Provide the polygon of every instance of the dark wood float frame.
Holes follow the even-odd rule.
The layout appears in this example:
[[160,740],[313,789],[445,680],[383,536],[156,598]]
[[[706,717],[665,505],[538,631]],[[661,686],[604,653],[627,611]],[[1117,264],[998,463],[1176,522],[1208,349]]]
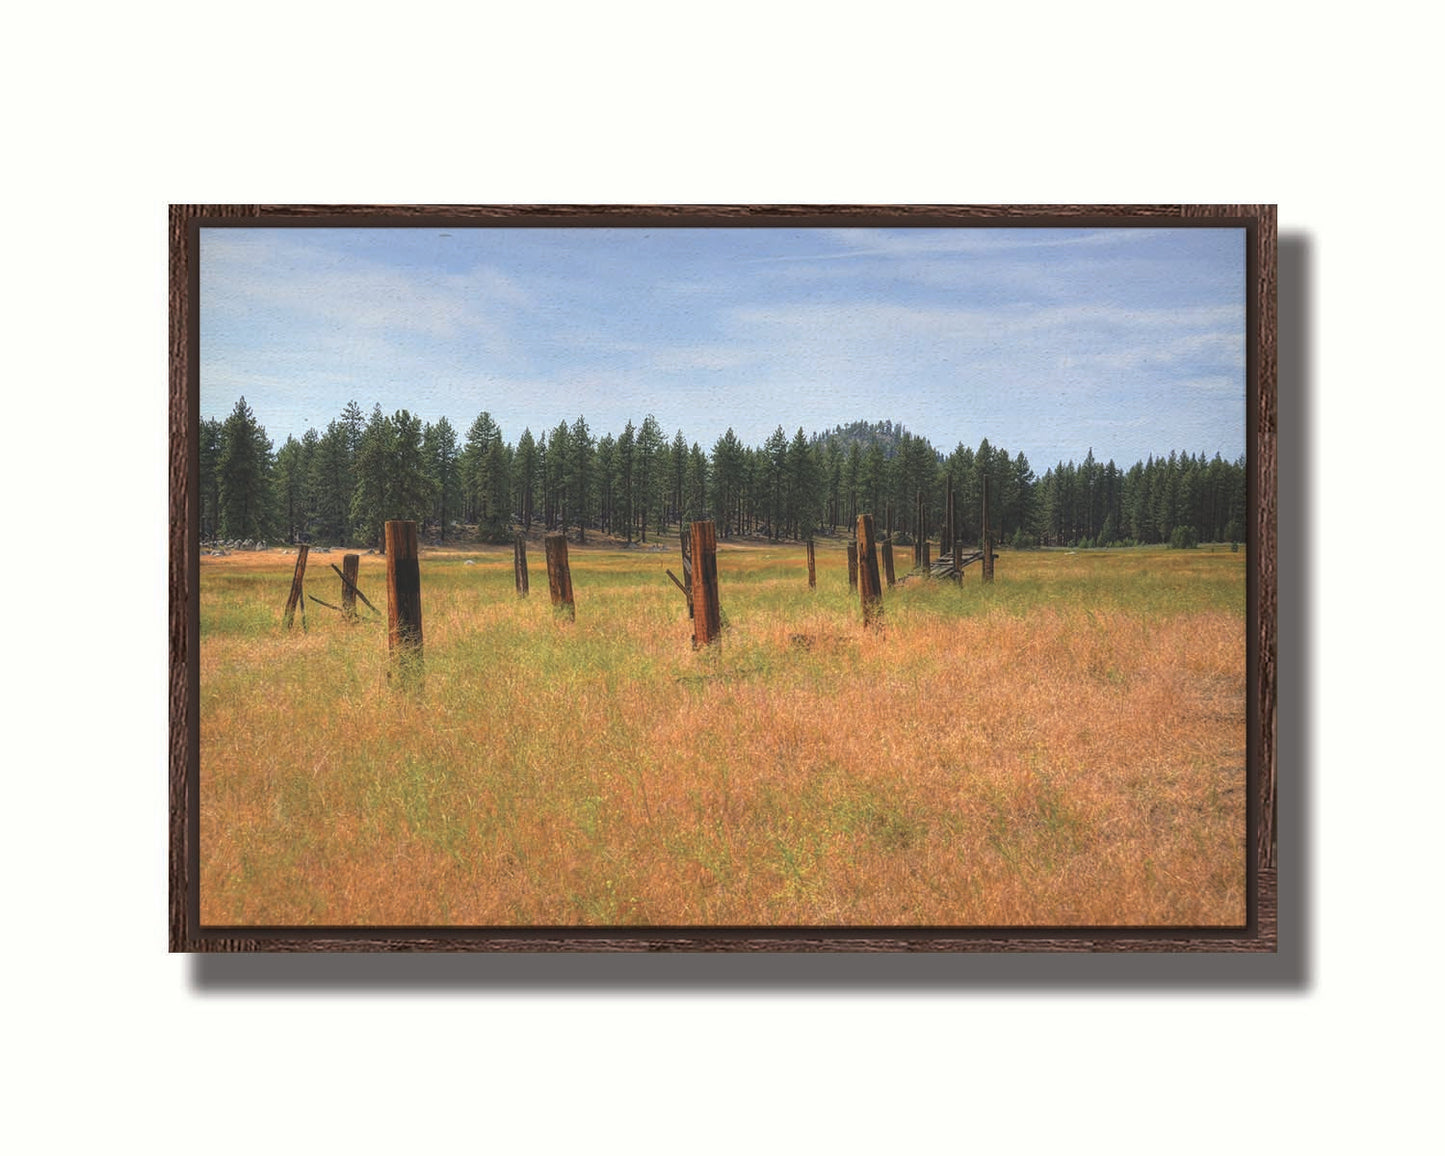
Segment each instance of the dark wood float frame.
[[[1275,205],[692,205],[616,206],[556,205],[231,205],[171,205],[169,227],[169,946],[172,952],[963,952],[1278,953],[1276,674],[1277,648],[1277,226]],[[199,420],[199,229],[203,226],[240,227],[544,227],[548,226],[673,227],[731,226],[846,227],[1237,227],[1246,230],[1246,340],[1249,539],[1247,683],[1247,914],[1244,926],[1224,928],[1146,927],[246,927],[201,925],[199,915],[198,534]]]

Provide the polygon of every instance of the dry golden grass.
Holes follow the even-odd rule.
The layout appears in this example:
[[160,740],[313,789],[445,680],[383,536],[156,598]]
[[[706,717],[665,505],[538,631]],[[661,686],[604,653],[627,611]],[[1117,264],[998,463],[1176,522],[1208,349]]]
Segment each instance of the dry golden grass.
[[[865,631],[840,547],[819,547],[818,591],[807,591],[802,547],[721,547],[719,569],[726,628],[720,648],[694,653],[682,600],[662,571],[679,568],[676,553],[572,549],[577,622],[554,619],[538,557],[529,600],[512,594],[511,549],[423,552],[426,684],[412,695],[388,687],[384,623],[349,625],[311,603],[307,633],[279,627],[294,556],[274,553],[202,560],[200,909],[206,925],[1241,925],[1245,916],[1245,555],[1222,551],[1004,552],[995,585],[910,582],[887,593],[885,629]],[[336,554],[312,556],[307,589],[337,602]],[[363,555],[360,585],[384,611],[383,559]]]

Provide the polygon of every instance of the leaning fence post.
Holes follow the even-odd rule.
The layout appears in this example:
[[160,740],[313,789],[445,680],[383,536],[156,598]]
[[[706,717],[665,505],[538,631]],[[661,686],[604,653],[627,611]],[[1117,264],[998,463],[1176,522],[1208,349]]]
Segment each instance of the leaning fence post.
[[882,616],[882,593],[874,534],[873,516],[869,514],[858,515],[856,548],[857,552],[859,588],[865,625],[874,625]]
[[554,610],[566,612],[570,620],[575,621],[575,607],[565,534],[561,533],[546,534],[544,541],[550,593]]
[[856,541],[849,541],[847,548],[848,569],[849,587],[850,591],[856,590],[858,585],[858,550]]
[[[301,544],[298,549],[298,554],[294,572],[292,585],[288,596],[283,615],[283,625],[288,630],[292,627],[296,608],[302,597],[304,575],[309,547],[305,544]],[[304,620],[304,604],[303,606],[303,622]]]
[[384,543],[387,571],[388,617],[388,645],[394,669],[399,671],[403,683],[412,683],[422,670],[423,637],[417,526],[415,520],[386,521]]
[[815,548],[813,538],[808,538],[806,545],[806,552],[808,579],[809,589],[816,589],[815,561]]
[[523,597],[527,596],[529,592],[529,580],[525,538],[522,533],[517,533],[514,543],[514,575],[517,594]]
[[348,621],[353,621],[357,618],[356,603],[356,588],[359,575],[359,554],[350,553],[343,556],[341,603],[342,613]]
[[893,555],[893,545],[891,540],[885,539],[880,546],[880,550],[886,582],[891,589],[895,584],[895,575]]
[[715,526],[712,521],[693,521],[691,525],[691,542],[693,597],[694,646],[699,648],[719,642],[721,623],[716,556],[716,541]]

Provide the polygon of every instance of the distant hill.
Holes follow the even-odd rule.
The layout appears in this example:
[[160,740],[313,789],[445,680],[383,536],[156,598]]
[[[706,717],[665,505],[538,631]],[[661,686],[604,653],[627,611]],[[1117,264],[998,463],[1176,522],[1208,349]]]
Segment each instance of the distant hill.
[[844,425],[836,425],[832,430],[813,433],[810,438],[811,445],[818,449],[826,448],[829,443],[836,441],[845,452],[855,442],[864,451],[876,444],[881,446],[886,460],[894,457],[908,432],[902,424],[887,420],[875,422],[857,420]]

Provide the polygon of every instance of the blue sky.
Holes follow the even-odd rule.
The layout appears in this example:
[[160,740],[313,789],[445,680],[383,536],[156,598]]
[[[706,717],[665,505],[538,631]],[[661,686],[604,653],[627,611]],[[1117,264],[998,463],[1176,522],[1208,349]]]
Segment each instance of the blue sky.
[[584,415],[597,436],[654,414],[669,438],[679,429],[708,449],[729,425],[748,444],[759,444],[778,426],[810,433],[857,419],[898,421],[945,451],[983,439],[1026,454],[1036,471],[1093,452],[1122,465],[1175,449],[1236,458],[1245,451],[1244,231],[1240,229],[1122,229],[432,228],[401,229],[205,228],[201,246],[201,416],[224,418],[243,394],[274,442],[324,426],[353,398],[367,411],[406,408],[432,422],[445,414],[462,437],[477,414],[488,410],[511,442]]

